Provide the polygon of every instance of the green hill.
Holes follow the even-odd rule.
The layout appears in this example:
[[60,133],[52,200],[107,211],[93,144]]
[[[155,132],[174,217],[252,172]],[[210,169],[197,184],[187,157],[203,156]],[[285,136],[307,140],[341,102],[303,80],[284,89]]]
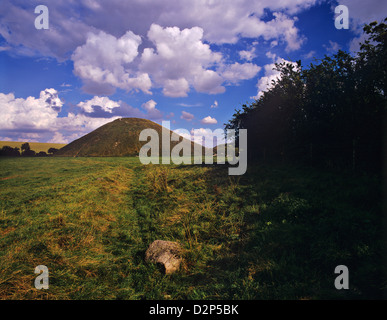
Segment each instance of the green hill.
[[[65,146],[57,152],[56,156],[133,156],[138,155],[141,148],[146,142],[139,141],[139,136],[142,130],[147,129],[154,129],[159,135],[160,148],[159,151],[161,156],[162,126],[149,120],[138,118],[121,118],[104,125]],[[180,142],[171,142],[171,149]],[[193,150],[194,143],[191,142],[191,150]]]

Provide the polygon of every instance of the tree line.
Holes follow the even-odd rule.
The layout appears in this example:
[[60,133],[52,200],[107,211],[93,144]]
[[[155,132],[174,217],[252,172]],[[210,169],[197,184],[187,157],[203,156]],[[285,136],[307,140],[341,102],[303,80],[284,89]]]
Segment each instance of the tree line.
[[45,157],[54,155],[58,150],[59,149],[53,148],[48,148],[47,153],[43,151],[37,152],[36,152],[30,148],[30,146],[28,142],[22,144],[21,148],[16,147],[4,146],[0,149],[0,156],[4,156],[17,157],[21,156],[32,157]]
[[383,144],[386,126],[387,59],[387,17],[382,23],[372,22],[363,29],[368,38],[360,45],[360,51],[353,56],[341,50],[332,56],[325,55],[323,59],[316,60],[305,69],[299,60],[295,63],[278,63],[275,68],[281,75],[273,82],[271,87],[252,103],[242,105],[242,110],[235,110],[233,117],[226,125],[226,129],[248,129],[248,153],[249,161],[290,161],[303,164],[324,165],[339,168],[351,168],[380,169],[383,163]]

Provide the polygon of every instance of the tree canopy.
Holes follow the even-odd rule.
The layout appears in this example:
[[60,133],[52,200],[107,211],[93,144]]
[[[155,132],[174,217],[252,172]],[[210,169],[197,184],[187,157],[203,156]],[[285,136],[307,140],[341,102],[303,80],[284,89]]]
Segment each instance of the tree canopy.
[[270,88],[257,100],[249,104],[243,105],[241,110],[237,110],[230,121],[226,125],[226,129],[248,128],[248,146],[250,160],[274,159],[283,161],[287,160],[328,165],[338,167],[349,167],[380,168],[382,156],[383,138],[383,123],[386,111],[387,68],[387,18],[382,23],[373,22],[363,28],[369,38],[361,45],[360,50],[355,56],[340,50],[332,56],[326,56],[304,68],[299,60],[294,64],[286,63],[276,64],[276,69],[281,74]]

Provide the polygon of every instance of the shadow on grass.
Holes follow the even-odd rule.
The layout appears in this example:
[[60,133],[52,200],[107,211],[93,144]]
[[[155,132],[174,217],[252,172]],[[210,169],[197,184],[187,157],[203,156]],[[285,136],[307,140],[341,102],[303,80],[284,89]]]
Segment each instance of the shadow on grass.
[[[217,200],[227,202],[227,198],[239,197],[243,199],[238,208],[230,206],[227,215],[237,215],[233,210],[241,210],[243,217],[240,232],[232,237],[224,237],[226,242],[223,251],[217,252],[217,256],[207,260],[205,271],[198,272],[194,278],[210,298],[235,299],[381,299],[386,282],[382,275],[381,213],[380,180],[366,175],[358,176],[306,169],[297,169],[282,166],[276,167],[265,166],[256,168],[236,182],[237,187],[225,189]],[[334,285],[335,278],[339,275],[333,272],[338,265],[346,265],[349,269],[349,281],[350,285],[348,290],[337,290]],[[206,172],[206,182],[210,191],[215,184],[227,181],[225,168],[215,166],[212,170]]]

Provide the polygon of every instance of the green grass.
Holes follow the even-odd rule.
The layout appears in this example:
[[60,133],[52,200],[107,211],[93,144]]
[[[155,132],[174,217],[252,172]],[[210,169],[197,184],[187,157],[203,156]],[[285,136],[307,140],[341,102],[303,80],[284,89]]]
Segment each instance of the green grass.
[[[35,151],[37,153],[42,151],[47,153],[49,148],[54,148],[59,149],[65,146],[67,144],[51,143],[44,143],[32,142],[28,142],[30,146],[31,150]],[[13,148],[17,147],[21,149],[22,144],[26,142],[6,141],[0,141],[0,149],[4,146],[9,146]]]
[[[378,298],[385,283],[381,276],[380,232],[381,205],[380,182],[376,177],[321,172],[317,170],[276,166],[255,166],[243,177],[228,177],[226,165],[142,165],[136,157],[128,158],[0,158],[0,299],[319,299]],[[179,241],[184,249],[184,261],[180,271],[167,277],[157,265],[144,262],[144,254],[150,243],[157,239]],[[342,263],[349,268],[350,290],[336,290],[334,268]],[[41,264],[49,268],[49,290],[34,289],[34,268]]]

